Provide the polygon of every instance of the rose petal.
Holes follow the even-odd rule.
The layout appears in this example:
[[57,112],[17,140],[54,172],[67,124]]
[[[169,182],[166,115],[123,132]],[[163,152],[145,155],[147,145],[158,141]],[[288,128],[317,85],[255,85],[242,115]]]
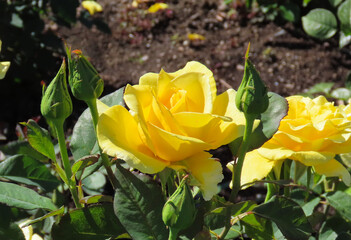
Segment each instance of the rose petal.
[[168,163],[157,158],[144,143],[141,138],[138,131],[138,124],[129,112],[121,106],[117,105],[112,107],[107,110],[100,116],[97,128],[97,132],[99,144],[103,151],[109,155],[123,159],[132,167],[136,168],[145,173],[155,173],[160,171],[169,164]]
[[[213,159],[211,154],[207,152],[201,152],[186,159],[180,163],[175,164],[183,164],[185,167],[196,180],[191,184],[199,186],[203,194],[203,198],[207,201],[211,199],[214,195],[218,193],[218,189],[217,185],[223,180],[222,167],[219,161],[216,161],[216,159]],[[179,169],[179,166],[175,166],[175,169]],[[172,168],[172,164],[170,167]]]
[[341,178],[346,185],[349,186],[351,185],[351,179],[350,174],[344,166],[336,160],[335,159],[331,159],[331,160],[325,163],[314,165],[314,169],[317,173],[322,174],[328,177],[337,177]]
[[204,150],[208,150],[212,146],[204,142],[199,139],[194,138],[175,134],[164,130],[148,122],[148,127],[150,136],[155,147],[154,153],[159,157],[167,161],[178,161],[183,160],[187,158]]

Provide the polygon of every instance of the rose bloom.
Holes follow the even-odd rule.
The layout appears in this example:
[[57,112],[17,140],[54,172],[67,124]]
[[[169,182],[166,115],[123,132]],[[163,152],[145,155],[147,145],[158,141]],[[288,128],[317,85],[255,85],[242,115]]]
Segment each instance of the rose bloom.
[[241,184],[249,183],[266,177],[272,169],[280,173],[280,167],[285,159],[290,159],[301,163],[307,166],[312,166],[315,172],[322,174],[328,177],[338,177],[342,179],[346,185],[350,185],[350,174],[343,165],[334,159],[336,154],[347,153],[351,152],[351,114],[347,114],[347,111],[351,113],[350,106],[344,106],[336,107],[333,103],[329,102],[322,96],[312,99],[300,96],[292,96],[287,98],[289,105],[289,110],[287,116],[282,119],[278,130],[269,141],[268,141],[260,148],[247,153],[244,162],[242,171]]
[[184,68],[173,73],[168,73],[162,70],[158,73],[147,73],[140,78],[138,85],[127,85],[124,94],[124,100],[130,111],[120,105],[109,108],[100,115],[97,128],[99,143],[104,152],[111,156],[125,160],[130,166],[146,173],[153,174],[161,171],[166,167],[178,170],[184,170],[192,175],[193,184],[199,186],[205,200],[209,200],[217,191],[217,184],[223,179],[221,163],[207,151],[229,143],[242,135],[245,127],[245,117],[235,108],[235,91],[231,88],[217,97],[216,84],[211,71],[203,65],[194,61],[186,64]]

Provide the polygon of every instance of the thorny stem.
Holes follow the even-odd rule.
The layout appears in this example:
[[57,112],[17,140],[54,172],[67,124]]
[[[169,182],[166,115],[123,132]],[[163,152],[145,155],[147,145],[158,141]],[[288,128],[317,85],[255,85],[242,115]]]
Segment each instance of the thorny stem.
[[62,162],[62,163],[67,180],[69,184],[69,189],[72,195],[72,198],[77,208],[81,208],[82,207],[79,201],[77,189],[76,184],[74,177],[72,180],[72,172],[70,162],[69,162],[65,139],[63,128],[63,124],[64,120],[58,120],[53,122],[54,127],[56,131],[59,145]]
[[[102,160],[102,162],[107,172],[108,177],[112,185],[113,189],[116,189],[117,184],[117,180],[111,168],[109,159],[108,157],[102,150],[99,145],[99,149]],[[96,136],[97,136],[97,128],[98,118],[99,116],[97,108],[96,99],[94,99],[90,101],[86,101],[87,104],[90,110],[93,121],[94,128]]]
[[[245,156],[249,146],[249,138],[252,132],[254,120],[255,120],[255,115],[245,114],[246,124],[242,143],[240,147],[238,156],[236,164],[233,166],[233,170],[232,181],[233,186],[230,197],[229,196],[229,201],[234,203],[234,202],[241,187],[241,172]],[[230,208],[226,208],[226,222],[225,226],[223,230],[219,236],[219,239],[224,239],[228,232],[231,226],[230,220],[231,218],[231,213]]]

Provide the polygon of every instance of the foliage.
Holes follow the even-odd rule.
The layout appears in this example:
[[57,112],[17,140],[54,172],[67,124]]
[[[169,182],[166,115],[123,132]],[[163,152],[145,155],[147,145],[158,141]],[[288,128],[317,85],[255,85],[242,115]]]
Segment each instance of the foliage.
[[[195,62],[174,73],[148,73],[141,78],[140,84],[119,89],[99,99],[103,86],[96,72],[81,52],[76,52],[89,67],[68,68],[80,74],[66,74],[65,64],[43,94],[42,113],[52,128],[46,130],[32,119],[22,125],[26,130],[26,141],[19,140],[0,147],[5,159],[0,162],[0,210],[3,216],[0,220],[0,239],[29,239],[22,232],[17,222],[30,219],[26,224],[32,226],[33,232],[47,239],[184,239],[241,239],[245,237],[256,239],[311,239],[312,235],[319,239],[342,239],[350,236],[350,220],[351,199],[350,190],[344,183],[339,181],[339,176],[328,177],[317,174],[315,170],[299,161],[286,160],[282,168],[272,170],[266,179],[243,185],[240,176],[242,172],[241,164],[247,160],[246,153],[263,145],[274,136],[288,111],[287,101],[279,95],[267,92],[259,74],[246,55],[245,80],[237,102],[251,105],[249,110],[244,106],[242,114],[235,106],[234,89],[217,96],[212,72],[203,65]],[[206,196],[201,184],[203,172],[212,159],[208,160],[210,153],[200,148],[201,155],[193,149],[204,139],[202,134],[206,133],[199,125],[204,122],[208,133],[219,124],[224,124],[211,137],[218,140],[224,137],[223,129],[234,135],[227,138],[235,141],[229,144],[238,161],[234,165],[233,189],[228,199],[214,193]],[[154,135],[145,134],[147,124],[158,124],[161,134],[188,140],[184,144],[193,144],[190,153],[197,157],[206,157],[200,164],[187,158],[170,161],[157,157],[147,143]],[[88,98],[82,97],[88,107],[78,119],[70,137],[64,138],[63,121],[71,112],[70,96],[67,92],[67,75],[70,79],[71,91],[80,90],[83,84],[91,85],[93,90]],[[268,189],[268,193],[265,202],[237,198],[239,191],[247,187]],[[191,117],[184,121],[183,129],[171,124],[173,119],[185,112],[175,112],[181,104],[190,104],[186,107],[198,107],[200,101],[203,112],[187,112]],[[116,122],[124,116],[118,115],[111,118],[111,108],[129,116],[125,122]],[[146,171],[156,165],[154,160],[169,164],[155,172]],[[164,137],[163,141],[153,141],[154,148],[167,146],[165,140],[175,143]],[[266,99],[266,104],[251,111],[252,98],[257,106],[261,104],[260,98]],[[341,164],[347,165],[347,155],[336,155]],[[110,124],[115,131],[102,131],[103,124]],[[136,139],[135,132],[143,136],[135,151]],[[351,129],[351,121],[345,118],[343,128]],[[110,135],[111,145],[100,144]],[[179,89],[165,87],[165,83],[178,85]],[[203,177],[208,180],[217,172],[211,172]],[[165,106],[173,106],[173,112],[169,111]],[[167,152],[163,154],[168,158],[174,157]],[[130,112],[124,107],[124,100],[128,105]],[[114,122],[102,122],[110,118]],[[137,119],[140,125],[132,125]],[[175,152],[179,157],[185,153]],[[141,121],[142,116],[149,121]],[[184,131],[191,136],[183,136]],[[67,142],[71,146],[68,153]]]

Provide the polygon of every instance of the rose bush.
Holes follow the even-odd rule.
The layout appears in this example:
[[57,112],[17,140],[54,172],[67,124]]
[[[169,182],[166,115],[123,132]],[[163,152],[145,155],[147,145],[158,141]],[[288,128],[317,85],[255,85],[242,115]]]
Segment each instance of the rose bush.
[[281,122],[278,130],[269,141],[268,141],[260,148],[247,153],[244,161],[241,180],[243,184],[262,179],[269,174],[272,169],[276,169],[280,173],[280,168],[284,160],[289,159],[299,162],[307,166],[312,166],[315,172],[329,176],[333,176],[340,177],[346,185],[350,185],[351,182],[349,173],[343,165],[335,159],[336,154],[347,153],[351,151],[351,111],[350,106],[336,106],[332,103],[327,101],[325,97],[322,96],[312,99],[300,96],[292,96],[287,98],[289,105],[289,110],[287,115]]
[[199,186],[203,193],[204,199],[209,200],[217,191],[217,185],[223,178],[221,164],[207,151],[228,143],[243,135],[245,120],[243,114],[239,112],[235,106],[235,92],[232,88],[217,96],[216,84],[211,71],[203,65],[194,61],[188,63],[183,69],[170,73],[161,70],[159,74],[153,73],[147,73],[141,77],[138,85],[126,85],[124,100],[130,111],[120,105],[109,108],[100,115],[97,128],[98,140],[103,151],[109,155],[125,160],[130,166],[146,173],[157,173],[167,167],[177,170],[184,170],[190,173],[192,177],[192,183]]

